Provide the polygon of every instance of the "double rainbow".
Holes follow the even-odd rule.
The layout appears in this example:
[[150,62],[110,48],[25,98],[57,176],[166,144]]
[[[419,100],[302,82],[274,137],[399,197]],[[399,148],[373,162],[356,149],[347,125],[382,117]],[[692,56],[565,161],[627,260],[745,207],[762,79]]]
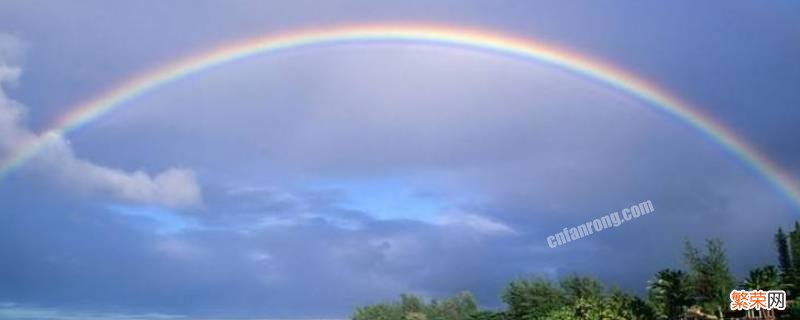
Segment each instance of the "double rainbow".
[[422,25],[382,25],[365,25],[309,30],[264,36],[225,46],[162,66],[123,82],[102,94],[72,108],[70,112],[59,118],[51,128],[40,134],[38,138],[25,144],[0,163],[0,179],[38,154],[49,142],[110,112],[135,98],[162,86],[208,68],[251,56],[304,47],[350,43],[389,42],[408,42],[459,47],[506,55],[522,59],[546,63],[568,70],[627,93],[666,113],[671,115],[693,127],[723,147],[755,172],[763,177],[800,209],[800,188],[771,161],[732,132],[673,95],[642,79],[609,65],[573,52],[535,41],[472,29]]

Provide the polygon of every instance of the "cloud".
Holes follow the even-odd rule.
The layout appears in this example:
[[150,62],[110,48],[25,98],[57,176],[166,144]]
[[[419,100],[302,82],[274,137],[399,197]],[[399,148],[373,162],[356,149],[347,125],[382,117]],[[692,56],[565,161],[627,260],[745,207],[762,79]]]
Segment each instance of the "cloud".
[[[553,277],[583,271],[640,293],[656,269],[679,264],[682,236],[722,235],[729,244],[733,269],[740,273],[751,264],[772,261],[771,236],[775,226],[794,219],[774,194],[721,150],[682,125],[616,92],[546,66],[456,49],[397,44],[366,46],[357,44],[334,48],[312,48],[248,59],[177,81],[141,97],[73,137],[76,147],[60,136],[26,170],[47,180],[23,175],[0,187],[0,222],[0,239],[0,271],[0,300],[79,311],[252,316],[348,315],[354,306],[394,298],[403,291],[434,298],[471,289],[485,306],[500,306],[498,294],[509,279],[527,274],[545,273]],[[25,125],[29,110],[32,122],[60,112],[61,101],[77,100],[147,67],[233,39],[303,24],[283,24],[286,14],[264,20],[263,10],[244,10],[253,17],[228,16],[212,21],[214,34],[189,32],[197,23],[175,23],[203,19],[217,8],[194,4],[179,21],[172,12],[134,5],[109,11],[87,5],[85,10],[0,10],[0,24],[13,23],[38,45],[26,69],[23,92],[13,96],[36,108],[28,109],[7,98],[0,116],[0,149],[13,150],[35,135],[37,124]],[[694,46],[658,46],[657,55],[633,56],[612,51],[630,44],[631,34],[606,29],[604,36],[566,44],[598,43],[603,56],[625,62],[660,81],[663,67],[676,70],[674,86],[705,93],[720,82],[688,81],[698,68],[673,68],[674,64],[645,63],[653,58],[701,66],[711,76],[742,73],[707,60],[687,61],[661,48],[681,51]],[[546,246],[545,236],[644,199],[652,199],[659,211],[646,219],[553,250]],[[752,104],[768,106],[762,90],[732,90],[720,85],[720,98],[754,93],[742,116],[752,120]],[[571,28],[586,28],[567,19],[552,19],[552,10],[527,10],[551,15],[508,26],[510,32],[547,30],[526,24],[557,20]],[[135,168],[171,168],[175,162],[204,173],[202,198],[193,173],[183,167],[155,173]],[[202,200],[202,214],[181,215],[160,206],[182,206]],[[21,64],[9,62],[3,72],[9,82],[19,77]],[[791,86],[794,81],[762,81],[771,89]],[[99,201],[72,196],[76,191],[104,197]],[[650,28],[642,28],[639,40],[653,39]],[[379,211],[384,207],[401,208],[389,217]],[[740,238],[730,230],[748,230],[753,236]],[[737,77],[722,77],[739,86],[748,84]],[[768,72],[749,72],[762,80],[771,79]],[[538,34],[541,39],[566,39],[556,34]],[[456,212],[437,217],[440,205]],[[669,29],[683,42],[686,30]],[[106,207],[107,197],[125,200]],[[330,192],[300,190],[321,188],[340,189]],[[41,188],[56,181],[62,189]],[[91,163],[77,156],[96,155]],[[781,114],[785,122],[797,118]]]
[[[418,48],[410,44],[319,49],[243,61],[171,84],[87,130],[97,136],[107,131],[146,154],[155,150],[179,150],[169,162],[185,158],[232,178],[223,182],[236,186],[275,182],[276,188],[242,188],[222,199],[206,197],[212,222],[230,225],[264,241],[242,246],[263,249],[270,257],[270,280],[290,286],[310,282],[301,275],[315,272],[323,283],[350,288],[383,297],[408,290],[435,296],[471,288],[488,304],[498,304],[496,294],[507,280],[524,273],[568,274],[575,271],[588,272],[638,292],[655,270],[679,261],[682,236],[710,236],[743,227],[758,229],[759,242],[768,244],[773,227],[787,217],[785,203],[720,147],[701,138],[698,132],[626,95],[545,66],[446,48]],[[547,247],[546,236],[610,212],[650,198],[660,210],[657,216],[554,250]],[[328,207],[309,206],[310,199],[283,194],[282,186],[318,187],[321,180],[323,187],[338,188],[357,200]],[[750,211],[771,212],[775,223],[733,223]],[[342,275],[340,281],[326,277],[349,268],[371,276],[369,285]],[[438,209],[416,216],[414,209],[427,209],[432,201],[437,208],[460,208],[457,214],[438,216]],[[766,261],[761,250],[738,256],[734,268],[745,265],[742,261]],[[186,139],[203,142],[204,148],[183,149]],[[379,211],[387,207],[406,207],[388,218]],[[490,269],[482,259],[505,262],[502,269]],[[151,139],[140,139],[142,126],[148,126]],[[321,295],[320,303],[340,306],[344,302],[328,300]],[[762,205],[750,206],[756,194],[764,198]],[[160,138],[158,147],[138,142]],[[304,269],[305,262],[319,267],[312,270]],[[738,239],[725,239],[741,248]],[[194,245],[209,251],[210,244]]]
[[476,214],[466,213],[456,213],[443,216],[440,220],[439,223],[446,226],[455,226],[466,227],[482,233],[491,234],[513,234],[517,232],[511,227],[494,219]]
[[3,85],[14,84],[21,74],[21,68],[4,63],[5,52],[15,51],[16,42],[5,36],[0,36],[0,158],[4,159],[12,156],[17,150],[34,141],[45,138],[51,140],[41,153],[33,158],[31,162],[41,176],[54,178],[69,189],[107,194],[121,200],[147,204],[155,204],[176,207],[196,206],[202,203],[201,189],[194,174],[191,170],[180,168],[170,168],[154,175],[149,174],[141,170],[135,171],[128,171],[102,166],[78,157],[66,139],[60,136],[47,136],[39,135],[24,127],[25,107],[6,95]]
[[[174,223],[160,212],[129,208],[105,208],[82,203],[63,195],[56,195],[46,201],[36,196],[11,199],[0,192],[0,199],[14,216],[15,224],[0,224],[0,256],[13,258],[13,264],[0,264],[0,301],[16,301],[22,306],[41,305],[63,308],[64,312],[78,312],[87,300],[91,311],[102,312],[160,313],[212,317],[255,316],[288,317],[347,316],[356,305],[393,298],[399,293],[410,291],[434,297],[466,289],[473,290],[486,304],[496,301],[496,287],[506,280],[499,276],[519,267],[512,260],[503,258],[507,251],[492,244],[498,238],[459,226],[447,226],[407,220],[379,220],[363,215],[358,218],[363,228],[348,228],[338,221],[349,214],[335,203],[320,200],[318,195],[273,190],[268,192],[236,192],[228,207],[213,207],[230,215],[294,217],[296,224],[255,224],[241,230],[241,221],[219,220],[211,214],[191,215],[196,223],[189,227],[161,232]],[[238,196],[245,196],[260,207],[248,205],[245,213],[236,213]],[[38,187],[21,185],[19,191],[27,194]],[[109,214],[108,210],[121,210],[126,214]],[[454,264],[462,265],[457,273],[450,269]],[[508,263],[501,266],[494,265],[498,258]],[[502,279],[490,282],[488,291],[485,279]],[[51,230],[44,234],[34,230]],[[284,202],[291,197],[291,206]]]
[[90,192],[99,192],[107,194],[119,199],[148,204],[155,204],[173,207],[183,207],[201,204],[201,191],[195,176],[191,170],[175,168],[167,169],[155,175],[150,175],[143,171],[136,171],[128,172],[117,169],[101,166],[78,158],[64,138],[59,137],[50,143],[38,158],[34,160],[43,170],[47,170],[64,184],[74,186]]

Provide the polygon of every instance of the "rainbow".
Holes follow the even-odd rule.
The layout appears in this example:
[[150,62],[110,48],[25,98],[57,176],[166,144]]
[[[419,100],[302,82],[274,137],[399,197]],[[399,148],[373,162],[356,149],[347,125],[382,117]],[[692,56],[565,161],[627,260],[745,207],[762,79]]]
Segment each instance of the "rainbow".
[[445,46],[453,46],[505,55],[521,59],[541,62],[556,66],[625,92],[678,119],[701,132],[738,158],[757,174],[761,175],[777,190],[788,198],[792,204],[800,209],[800,188],[776,165],[728,129],[717,123],[677,97],[640,78],[605,63],[545,43],[468,28],[412,24],[408,25],[361,25],[299,31],[266,36],[235,43],[173,62],[134,77],[83,103],[73,107],[47,130],[31,141],[18,148],[0,164],[0,179],[21,166],[36,155],[52,141],[124,105],[128,102],[157,88],[214,66],[256,55],[312,46],[354,43],[385,42],[409,42]]

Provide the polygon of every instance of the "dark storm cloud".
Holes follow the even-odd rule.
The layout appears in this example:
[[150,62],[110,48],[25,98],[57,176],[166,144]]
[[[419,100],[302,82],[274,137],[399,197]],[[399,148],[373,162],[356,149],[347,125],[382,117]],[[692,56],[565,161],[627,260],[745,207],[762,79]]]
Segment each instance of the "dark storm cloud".
[[[291,224],[263,225],[247,229],[227,229],[225,224],[213,219],[196,228],[163,235],[132,221],[132,217],[118,215],[93,205],[82,205],[52,196],[46,202],[34,196],[23,199],[3,198],[4,208],[0,253],[7,258],[0,266],[0,278],[4,284],[0,293],[0,300],[45,307],[64,306],[79,310],[157,311],[161,313],[238,316],[270,315],[275,316],[303,316],[346,315],[356,304],[390,298],[400,291],[412,291],[435,297],[455,290],[473,289],[482,296],[493,295],[493,291],[484,292],[478,279],[486,276],[501,278],[503,268],[498,268],[493,261],[514,261],[503,256],[509,253],[492,249],[496,239],[459,225],[434,225],[411,221],[380,221],[360,216],[361,226],[357,228],[342,227],[336,216],[308,216],[266,196],[260,203],[265,206],[288,208],[275,214],[294,214]],[[461,275],[451,275],[452,263],[464,265]],[[37,190],[42,186],[20,186],[20,191]],[[459,280],[465,274],[476,280],[464,282]],[[305,199],[297,197],[296,201],[305,204]],[[272,214],[265,211],[261,215],[266,218]],[[325,213],[338,209],[319,209]]]

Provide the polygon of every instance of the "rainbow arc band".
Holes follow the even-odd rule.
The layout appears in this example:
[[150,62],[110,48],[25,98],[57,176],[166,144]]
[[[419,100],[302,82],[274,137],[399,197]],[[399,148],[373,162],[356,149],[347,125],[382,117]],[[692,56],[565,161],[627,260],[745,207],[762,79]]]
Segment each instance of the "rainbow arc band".
[[552,65],[614,88],[639,99],[647,104],[680,120],[699,131],[734,155],[757,174],[761,176],[800,210],[800,188],[780,168],[734,133],[675,96],[640,78],[613,66],[562,48],[529,39],[515,37],[471,28],[417,24],[377,24],[373,25],[356,25],[306,30],[269,35],[227,45],[161,66],[119,83],[110,89],[72,108],[36,139],[24,144],[0,163],[0,179],[24,164],[55,139],[91,122],[114,110],[130,103],[134,99],[160,87],[215,66],[252,56],[306,47],[352,43],[403,42],[441,46],[451,46],[493,53]]

